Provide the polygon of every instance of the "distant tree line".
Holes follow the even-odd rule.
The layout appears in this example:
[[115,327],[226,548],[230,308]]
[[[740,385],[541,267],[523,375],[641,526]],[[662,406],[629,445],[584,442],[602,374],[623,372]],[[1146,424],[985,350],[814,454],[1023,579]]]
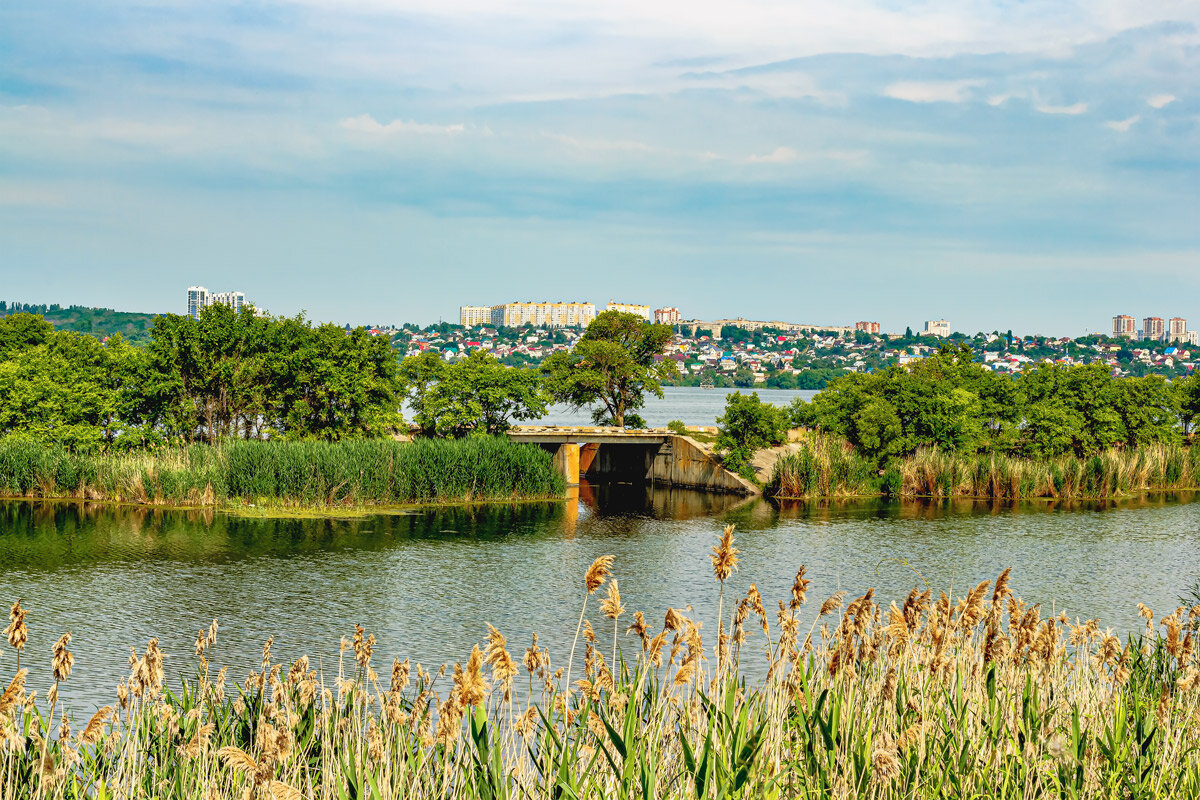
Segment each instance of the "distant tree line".
[[0,300],[0,316],[28,313],[42,316],[57,329],[90,334],[98,338],[121,334],[128,342],[142,343],[148,341],[150,329],[157,314],[126,312],[76,305],[62,306],[58,304],[32,304]]
[[348,330],[333,324],[315,325],[304,318],[267,317],[217,304],[203,309],[198,319],[173,314],[155,317],[146,346],[133,346],[118,334],[103,344],[93,336],[55,329],[42,316],[21,312],[0,319],[0,435],[16,435],[83,451],[145,447],[163,443],[215,442],[228,439],[343,440],[386,436],[402,429],[401,404],[407,402],[420,435],[450,437],[502,433],[512,422],[540,418],[553,401],[580,407],[596,405],[597,424],[645,425],[636,413],[648,392],[662,397],[662,382],[670,366],[660,359],[671,334],[667,326],[651,325],[633,314],[602,313],[570,352],[557,353],[538,368],[509,367],[479,349],[450,363],[434,351],[398,360],[389,340],[360,327]]
[[163,442],[213,441],[230,437],[338,440],[382,435],[399,424],[397,396],[400,388],[397,362],[389,343],[359,328],[348,332],[332,324],[314,326],[303,318],[259,318],[249,307],[236,312],[225,305],[203,308],[199,320],[177,315],[156,316],[147,346],[134,347],[117,334],[104,345],[92,336],[54,329],[44,318],[22,312],[0,321],[0,434],[18,434],[80,450],[141,447]]
[[1043,459],[1068,454],[1083,457],[1114,448],[1133,448],[1149,444],[1179,442],[1189,436],[1200,412],[1200,374],[1170,382],[1160,376],[1114,378],[1106,365],[1035,364],[1014,378],[998,375],[973,360],[967,345],[947,345],[930,358],[865,374],[855,373],[835,379],[810,402],[795,400],[789,410],[793,422],[842,435],[864,455],[881,463],[931,447],[967,454],[989,452]]

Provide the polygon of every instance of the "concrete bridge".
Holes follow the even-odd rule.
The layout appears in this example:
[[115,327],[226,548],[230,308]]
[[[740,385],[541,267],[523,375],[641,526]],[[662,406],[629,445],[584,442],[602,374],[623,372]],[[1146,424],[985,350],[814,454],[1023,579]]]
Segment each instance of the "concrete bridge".
[[716,459],[695,440],[665,429],[627,430],[608,427],[557,427],[522,426],[509,429],[508,436],[512,441],[536,444],[554,453],[556,465],[566,478],[568,485],[578,485],[581,476],[606,477],[621,477],[658,484],[746,495],[757,494],[759,490],[753,483],[721,466]]

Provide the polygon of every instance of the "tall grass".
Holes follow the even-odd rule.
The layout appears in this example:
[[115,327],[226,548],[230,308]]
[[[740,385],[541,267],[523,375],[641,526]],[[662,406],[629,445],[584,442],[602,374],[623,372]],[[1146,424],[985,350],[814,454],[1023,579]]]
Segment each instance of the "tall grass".
[[560,496],[564,481],[554,469],[551,456],[536,446],[510,443],[507,439],[482,437],[459,440],[420,440],[406,444],[389,440],[328,442],[232,441],[216,446],[196,444],[187,447],[94,456],[73,453],[61,448],[15,438],[0,439],[0,494],[11,496],[105,499],[153,504],[209,505],[229,500],[274,501],[307,506],[404,503]]
[[880,484],[876,469],[873,464],[859,456],[853,447],[843,439],[825,434],[811,432],[801,441],[799,450],[780,457],[764,490],[768,496],[783,497],[830,497],[873,495],[880,493]]
[[768,495],[779,497],[828,497],[883,494],[907,497],[953,498],[958,497],[1009,501],[1032,498],[1088,499],[1112,497],[1150,490],[1176,490],[1200,488],[1200,448],[1160,445],[1133,450],[1113,450],[1083,460],[1070,457],[1041,461],[982,453],[963,456],[934,449],[918,451],[914,456],[896,461],[882,472],[858,456],[845,441],[828,435],[812,434],[802,444],[802,449],[779,459],[767,489]]
[[[289,665],[276,662],[266,641],[260,667],[240,684],[214,662],[220,649],[217,623],[197,634],[195,671],[177,692],[167,687],[164,655],[155,639],[130,657],[130,671],[112,702],[89,719],[69,719],[58,700],[59,685],[71,678],[70,636],[54,645],[54,686],[35,698],[26,689],[26,670],[6,668],[0,710],[0,800],[23,798],[334,798],[484,800],[503,798],[914,798],[1187,798],[1200,796],[1200,683],[1195,638],[1183,633],[1200,609],[1175,608],[1158,622],[1144,606],[1145,633],[1124,641],[1092,624],[1041,615],[1041,607],[1013,596],[1007,571],[955,598],[918,590],[884,608],[871,591],[847,603],[844,591],[812,604],[804,568],[771,615],[753,584],[704,640],[698,618],[667,608],[661,629],[639,612],[629,616],[612,581],[598,614],[581,622],[583,649],[577,683],[564,682],[560,665],[576,653],[551,655],[534,642],[522,655],[493,627],[462,663],[431,670],[376,658],[377,641],[358,625],[343,642],[341,660],[324,672],[306,657]],[[728,530],[714,549],[713,566],[723,596],[738,553]],[[579,583],[578,606],[607,579],[611,556],[601,556]],[[14,606],[8,635],[19,644],[37,615]],[[765,679],[751,683],[743,667],[753,660],[763,664]],[[564,627],[574,622],[573,609],[564,609]]]

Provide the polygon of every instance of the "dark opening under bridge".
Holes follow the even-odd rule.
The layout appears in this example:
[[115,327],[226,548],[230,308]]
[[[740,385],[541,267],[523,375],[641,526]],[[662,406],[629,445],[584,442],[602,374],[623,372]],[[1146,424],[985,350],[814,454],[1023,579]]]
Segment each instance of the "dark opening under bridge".
[[664,429],[630,430],[601,427],[545,427],[523,426],[510,429],[508,435],[512,441],[536,444],[554,453],[556,465],[566,478],[569,485],[577,485],[581,476],[630,478],[667,485],[747,495],[758,493],[758,489],[749,481],[725,468],[707,451],[691,438]]

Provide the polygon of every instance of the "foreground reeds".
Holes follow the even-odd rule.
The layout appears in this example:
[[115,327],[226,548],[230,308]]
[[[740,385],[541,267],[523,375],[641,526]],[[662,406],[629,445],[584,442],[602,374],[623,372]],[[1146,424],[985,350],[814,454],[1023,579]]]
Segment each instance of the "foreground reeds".
[[1085,459],[1067,457],[1042,461],[982,453],[961,456],[935,449],[919,451],[911,457],[898,460],[882,471],[861,456],[844,440],[828,434],[809,433],[797,452],[780,457],[765,491],[770,497],[799,498],[887,495],[892,496],[942,498],[965,497],[1008,501],[1035,498],[1081,499],[1114,497],[1142,491],[1200,489],[1200,448],[1171,445],[1152,446],[1133,450],[1113,450]]
[[409,443],[386,440],[350,440],[335,443],[233,440],[216,446],[194,444],[186,447],[96,455],[77,454],[55,446],[14,438],[0,439],[0,496],[99,499],[159,505],[211,505],[231,500],[313,506],[397,504],[558,497],[563,493],[563,480],[553,466],[551,455],[533,445],[515,444],[502,437],[479,437],[459,440],[419,440]]
[[[465,663],[431,670],[396,659],[387,670],[377,666],[375,638],[356,625],[334,675],[315,671],[306,656],[289,665],[275,662],[267,640],[260,667],[240,683],[211,663],[220,647],[216,622],[196,636],[196,672],[176,690],[168,689],[164,655],[154,640],[130,656],[130,674],[117,689],[115,701],[87,720],[67,720],[58,699],[59,685],[71,677],[70,635],[54,646],[52,687],[43,695],[28,691],[27,670],[10,671],[0,705],[0,800],[15,798],[492,798],[960,798],[1191,798],[1200,794],[1200,685],[1194,631],[1200,609],[1177,608],[1157,622],[1145,607],[1146,632],[1125,642],[1092,623],[1046,617],[1008,591],[1008,572],[972,587],[959,599],[914,589],[902,603],[877,603],[873,590],[849,602],[841,591],[820,603],[809,603],[810,583],[801,567],[789,596],[770,615],[753,583],[707,643],[694,615],[667,608],[661,631],[637,611],[626,628],[619,591],[611,584],[601,612],[627,644],[611,655],[585,614],[580,679],[569,685],[536,637],[522,655],[491,625],[486,645],[474,647]],[[711,557],[721,594],[738,560],[732,530],[725,531]],[[610,580],[611,557],[601,556],[579,583],[580,603]],[[19,654],[25,643],[26,612],[15,604],[6,633]],[[749,662],[758,661],[766,678],[752,684],[744,675]]]

